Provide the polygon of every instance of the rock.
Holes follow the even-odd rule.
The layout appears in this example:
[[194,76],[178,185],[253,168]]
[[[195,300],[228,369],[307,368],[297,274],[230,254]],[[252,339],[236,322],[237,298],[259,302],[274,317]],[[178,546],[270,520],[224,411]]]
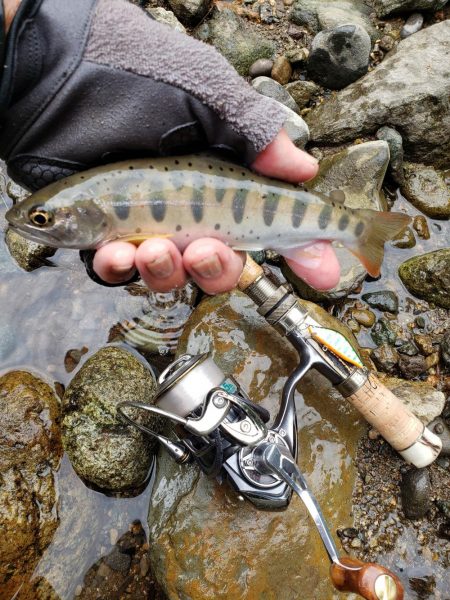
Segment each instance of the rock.
[[308,39],[308,31],[303,27],[298,26],[292,23],[290,23],[288,27],[287,34],[293,39],[297,41],[301,41],[304,45]]
[[374,41],[378,37],[378,33],[370,18],[371,10],[364,1],[358,0],[296,0],[288,17],[294,24],[306,26],[313,32],[316,33],[323,29],[333,28],[342,25],[351,23],[364,28]]
[[292,73],[292,68],[290,63],[288,59],[283,55],[276,58],[274,62],[273,67],[271,73],[271,77],[280,84],[284,85],[288,83],[291,77]]
[[[168,599],[212,600],[246,598],[273,598],[289,600],[299,595],[303,598],[332,598],[333,590],[328,578],[329,562],[317,537],[317,532],[301,502],[295,499],[285,511],[256,510],[248,501],[240,502],[231,487],[208,478],[192,466],[178,466],[162,452],[158,465],[149,514],[151,563],[157,580],[163,587]],[[204,299],[193,314],[180,343],[180,352],[200,353],[211,350],[214,358],[225,372],[232,373],[255,402],[259,402],[274,415],[278,408],[281,389],[287,376],[298,361],[297,354],[286,340],[274,332],[257,313],[254,304],[239,292]],[[301,432],[299,439],[300,466],[319,501],[333,517],[333,522],[344,528],[353,526],[349,511],[355,474],[352,460],[362,429],[349,405],[335,394],[319,375],[312,373],[301,386],[302,395],[297,393],[297,411]]]
[[259,3],[259,12],[261,23],[270,24],[277,22],[278,20],[276,8],[269,2],[265,2]]
[[442,339],[440,344],[440,348],[442,359],[446,366],[450,368],[450,331],[447,331],[444,335]]
[[450,219],[450,192],[443,173],[436,171],[433,167],[419,164],[405,163],[404,168],[405,181],[401,187],[402,194],[417,208],[429,217],[440,219]]
[[308,48],[302,47],[304,48],[299,48],[295,47],[297,48],[288,49],[285,54],[289,61],[293,64],[301,63],[307,60],[309,56],[310,52],[309,52]]
[[444,308],[450,308],[450,248],[446,248],[414,257],[402,263],[399,268],[399,275],[406,288],[413,294],[418,297],[426,300]]
[[275,53],[275,46],[273,42],[260,35],[256,30],[230,10],[226,9],[221,11],[215,10],[210,20],[200,25],[193,33],[196,37],[213,45],[221,52],[242,76],[247,76],[251,65],[260,58],[272,59]]
[[168,0],[168,4],[178,18],[184,25],[191,26],[195,26],[207,13],[211,4],[211,0]]
[[413,227],[416,232],[420,238],[425,240],[430,239],[430,233],[427,221],[425,217],[421,215],[416,215],[413,220]]
[[149,7],[145,10],[156,20],[161,23],[165,24],[178,31],[182,33],[186,33],[186,29],[177,18],[173,12],[165,9],[161,7],[157,7],[153,8]]
[[416,240],[413,232],[410,227],[406,227],[403,231],[393,238],[391,242],[392,245],[398,248],[405,249],[414,247],[416,244]]
[[371,357],[378,369],[384,372],[389,373],[393,372],[399,360],[399,356],[397,351],[393,347],[388,344],[384,343],[372,351]]
[[448,101],[450,89],[450,61],[442,59],[448,51],[450,36],[450,20],[429,27],[402,41],[396,52],[386,57],[378,67],[310,112],[307,118],[313,141],[335,144],[356,139],[361,136],[374,133],[379,127],[387,123],[401,131],[405,154],[411,160],[444,167],[450,164],[450,113]]
[[60,438],[58,401],[48,384],[29,373],[22,371],[11,371],[0,378],[0,499],[0,575],[1,597],[12,598],[24,582],[30,578],[41,555],[51,541],[58,524],[58,493],[54,483],[62,452]]
[[315,81],[325,87],[333,89],[340,89],[355,81],[367,72],[368,68],[371,43],[369,35],[361,26],[352,24],[345,24],[332,29],[327,29],[317,34],[313,40],[307,67],[309,76]]
[[362,295],[362,299],[372,308],[376,308],[382,311],[388,312],[396,314],[398,311],[399,304],[398,297],[395,292],[388,290],[380,290],[380,291],[368,293]]
[[376,134],[377,139],[383,140],[387,142],[389,146],[390,156],[390,166],[392,177],[397,184],[402,184],[404,180],[403,167],[403,159],[404,155],[403,148],[403,143],[401,135],[394,129],[390,127],[384,126],[379,129]]
[[399,353],[409,356],[415,356],[418,354],[418,350],[416,346],[411,342],[408,341],[396,346]]
[[430,335],[420,334],[414,334],[414,340],[416,344],[419,348],[422,354],[426,356],[432,354],[434,350],[433,347],[433,339]]
[[312,97],[320,92],[320,87],[316,84],[309,81],[305,81],[299,80],[293,82],[286,85],[285,89],[292,97],[300,109],[304,108],[310,101]]
[[251,85],[260,93],[276,100],[294,112],[299,114],[299,109],[294,100],[282,85],[268,77],[261,76],[252,80]]
[[[119,347],[110,346],[103,348],[85,362],[68,386],[63,399],[63,441],[73,467],[79,476],[102,489],[119,491],[140,486],[146,479],[153,460],[149,438],[135,428],[126,426],[117,415],[117,404],[123,401],[150,402],[156,391],[156,383],[153,373],[131,353]],[[159,424],[147,413],[127,408],[127,414],[134,419],[152,429],[158,429]]]
[[420,420],[425,425],[429,425],[435,418],[441,414],[445,404],[445,396],[443,392],[438,391],[428,383],[415,381],[405,381],[401,379],[393,377],[387,377],[381,375],[380,378],[383,384],[389,388]]
[[423,26],[423,15],[420,13],[414,13],[409,16],[402,28],[400,34],[401,38],[403,39],[413,34],[418,32]]
[[422,355],[410,356],[402,354],[399,359],[399,368],[401,373],[405,379],[414,379],[419,377],[428,370],[428,366],[426,360]]
[[353,318],[360,324],[368,328],[372,327],[374,324],[376,319],[375,315],[372,311],[363,309],[352,309],[351,313]]
[[370,0],[375,10],[378,17],[385,17],[392,14],[407,12],[418,10],[426,10],[435,11],[440,9],[446,4],[447,0]]
[[38,268],[48,264],[47,258],[51,257],[56,253],[56,249],[45,246],[28,240],[12,229],[8,228],[5,235],[6,244],[11,255],[20,267],[26,271],[30,272]]
[[264,76],[270,77],[274,63],[271,59],[257,59],[251,66],[249,70],[249,77],[254,78]]
[[383,51],[388,52],[393,49],[395,45],[395,41],[393,37],[390,35],[383,35],[379,42],[379,46]]
[[401,483],[402,506],[405,516],[410,519],[420,519],[424,517],[431,508],[431,501],[432,493],[430,477],[427,469],[413,469],[408,470],[403,476]]
[[[381,187],[389,160],[388,144],[383,141],[374,141],[353,146],[325,158],[321,161],[318,175],[304,186],[309,190],[328,194],[337,190],[344,193],[346,206],[353,208],[370,208],[376,210],[381,210],[385,208],[380,195]],[[318,301],[329,299],[335,300],[346,296],[359,286],[366,276],[366,272],[360,262],[350,251],[335,242],[334,246],[341,268],[341,278],[336,287],[326,292],[320,292],[309,286],[292,272],[287,265],[283,265],[283,274],[293,285],[301,297],[309,300]]]
[[131,562],[131,555],[121,552],[119,548],[115,547],[109,555],[105,557],[104,562],[110,569],[124,573],[128,573],[130,568]]
[[300,116],[290,109],[283,106],[283,110],[288,113],[288,117],[284,123],[283,127],[286,132],[293,143],[299,148],[303,148],[309,140],[309,131],[308,127],[305,122]]
[[378,347],[383,344],[387,344],[391,345],[395,343],[397,336],[396,332],[390,327],[389,322],[385,319],[379,319],[375,324],[372,329],[370,334],[373,340]]

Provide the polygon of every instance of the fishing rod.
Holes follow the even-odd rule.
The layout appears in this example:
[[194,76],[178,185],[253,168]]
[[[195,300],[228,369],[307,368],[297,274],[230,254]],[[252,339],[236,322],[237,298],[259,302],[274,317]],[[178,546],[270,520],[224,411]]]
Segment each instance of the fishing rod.
[[[302,377],[312,368],[323,374],[365,417],[406,460],[421,468],[434,461],[442,446],[440,439],[430,431],[386,388],[365,368],[358,355],[343,335],[324,326],[309,314],[305,303],[248,257],[237,287],[252,299],[267,322],[288,339],[299,353],[299,365],[289,377],[283,389],[279,411],[272,425],[268,425],[270,417],[268,411],[252,402],[233,377],[224,373],[207,353],[199,356],[184,355],[175,360],[160,376],[158,393],[151,403],[122,402],[118,411],[125,421],[157,439],[176,462],[182,464],[194,460],[207,475],[227,480],[241,497],[245,498],[261,509],[286,509],[294,492],[301,498],[314,522],[330,561],[330,578],[336,589],[357,594],[368,600],[403,600],[403,587],[397,576],[383,566],[340,555],[319,506],[297,464],[298,444],[294,392]],[[135,421],[126,409],[140,409],[167,419],[174,425],[171,437],[167,437]]]

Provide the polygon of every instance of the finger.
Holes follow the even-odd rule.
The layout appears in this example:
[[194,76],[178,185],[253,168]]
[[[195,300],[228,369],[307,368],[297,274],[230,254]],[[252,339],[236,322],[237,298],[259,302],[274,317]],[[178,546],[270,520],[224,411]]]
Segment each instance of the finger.
[[281,130],[277,136],[257,157],[252,165],[252,169],[264,175],[281,179],[290,182],[294,182],[306,181],[312,178],[317,174],[318,168],[318,161],[310,155],[296,147],[290,139],[285,131]]
[[244,263],[244,255],[240,253],[236,253],[223,243],[213,238],[204,238],[193,242],[185,250],[183,256],[183,263],[186,270],[206,293],[211,294],[215,294],[230,290],[236,286],[242,271]]
[[136,247],[132,244],[119,241],[111,242],[102,247],[96,252],[93,262],[93,267],[98,276],[104,281],[111,284],[125,282],[129,280],[135,272],[134,265],[135,261]]
[[137,250],[135,261],[138,269],[142,278],[146,284],[151,290],[159,292],[166,292],[176,288],[182,287],[186,282],[186,275],[183,265],[181,254],[175,244],[171,240],[157,238],[144,241]]
[[340,277],[340,268],[338,260],[330,243],[320,241],[311,245],[300,248],[290,254],[290,258],[286,260],[292,271],[309,285],[315,289],[325,291],[333,288],[338,284]]

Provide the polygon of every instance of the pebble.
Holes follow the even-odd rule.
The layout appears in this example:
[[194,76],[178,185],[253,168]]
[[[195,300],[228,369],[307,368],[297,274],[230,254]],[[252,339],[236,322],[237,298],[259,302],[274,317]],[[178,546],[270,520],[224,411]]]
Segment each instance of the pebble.
[[362,542],[359,538],[355,537],[356,538],[353,538],[350,544],[352,548],[361,548],[362,546]]
[[289,50],[287,50],[285,54],[289,61],[293,64],[299,63],[303,62],[307,60],[310,54],[308,48],[296,48]]
[[182,33],[186,33],[186,29],[177,18],[173,12],[165,9],[161,7],[157,7],[153,8],[148,7],[146,10],[154,19],[173,28],[174,29]]
[[425,362],[427,369],[428,370],[438,365],[439,363],[439,352],[435,352],[426,357]]
[[414,340],[416,344],[419,348],[422,354],[427,356],[433,353],[433,341],[431,336],[424,334],[414,334]]
[[407,227],[394,238],[391,243],[394,246],[401,249],[413,248],[416,244],[416,240],[413,232],[411,228]]
[[257,59],[251,66],[249,70],[249,76],[252,78],[260,77],[261,76],[265,76],[270,77],[274,63],[271,59]]
[[400,37],[403,39],[417,32],[422,28],[424,19],[422,13],[412,13],[408,18],[402,28],[400,32]]
[[399,355],[396,349],[389,345],[385,343],[376,348],[372,351],[371,358],[379,370],[389,373],[393,371],[398,363],[399,359]]
[[395,343],[397,336],[396,332],[392,330],[388,323],[385,319],[379,319],[374,325],[371,331],[371,336],[376,345],[379,346],[384,343],[390,344],[391,345]]
[[416,215],[413,220],[413,227],[416,232],[420,238],[426,240],[430,239],[430,233],[426,217],[421,215]]
[[261,94],[272,98],[283,104],[296,113],[299,113],[299,108],[290,94],[286,91],[284,87],[274,80],[268,77],[262,76],[257,76],[250,84]]
[[308,81],[299,80],[287,84],[285,88],[295,101],[297,105],[300,109],[304,108],[310,101],[312,97],[320,91],[320,87],[316,84],[312,82]]
[[398,352],[402,354],[410,356],[414,356],[418,354],[418,350],[416,346],[411,342],[407,342],[403,343],[399,346],[397,348]]
[[404,157],[402,136],[394,128],[385,126],[378,129],[376,135],[377,139],[383,140],[387,142],[389,146],[390,156],[390,165],[392,177],[397,184],[402,184],[404,180],[403,167],[403,161]]
[[309,35],[306,29],[297,25],[290,23],[288,27],[287,34],[293,39],[299,41],[300,39],[303,43],[304,42],[308,39],[308,35]]
[[399,360],[399,368],[401,372],[405,379],[413,379],[420,376],[427,371],[428,367],[425,359],[422,355],[410,356],[401,353]]
[[398,311],[399,304],[398,297],[393,291],[387,290],[380,290],[382,291],[373,292],[362,295],[362,299],[372,308],[376,308],[382,311],[388,312],[396,314]]
[[431,508],[431,483],[429,473],[427,469],[418,469],[412,468],[403,474],[401,482],[401,491],[403,512],[408,519],[419,519],[424,517]]
[[351,313],[353,318],[360,324],[368,328],[372,327],[374,324],[376,319],[375,315],[372,311],[368,310],[360,309],[352,309]]
[[348,24],[319,32],[315,37],[312,43],[308,64],[308,73],[313,80],[327,88],[336,89],[341,89],[358,79],[367,72],[371,47],[371,40],[369,34],[362,26],[354,24]]
[[379,46],[383,51],[387,52],[393,49],[394,45],[395,45],[395,41],[392,36],[388,35],[384,35],[380,40],[379,42]]
[[276,58],[271,71],[271,77],[281,85],[286,85],[289,81],[292,75],[292,67],[287,57],[283,55]]
[[149,557],[145,554],[141,557],[140,562],[140,573],[141,577],[145,577],[148,573],[150,569],[150,561]]
[[122,553],[116,546],[109,555],[104,558],[104,563],[113,570],[118,571],[124,573],[128,573],[131,563],[131,556],[127,554]]
[[414,205],[418,209],[428,217],[440,219],[446,219],[450,218],[450,197],[449,190],[444,173],[429,165],[424,165],[416,163],[405,162],[403,170],[404,174],[404,181],[401,186],[401,191],[404,197]]

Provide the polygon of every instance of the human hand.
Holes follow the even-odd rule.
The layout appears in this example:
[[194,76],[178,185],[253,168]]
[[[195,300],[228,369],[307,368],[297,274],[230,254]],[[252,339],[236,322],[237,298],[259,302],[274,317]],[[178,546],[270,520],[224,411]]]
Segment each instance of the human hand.
[[[109,243],[97,251],[94,260],[94,268],[99,277],[108,283],[120,283],[128,280],[137,269],[147,286],[154,291],[165,292],[183,285],[189,276],[207,293],[214,294],[229,290],[235,287],[242,271],[244,261],[243,254],[235,252],[218,240],[211,238],[204,238],[192,242],[182,254],[171,240],[165,239],[153,239],[145,241],[137,249],[133,244],[118,241]],[[252,166],[254,170],[264,175],[292,182],[305,181],[314,177],[318,170],[317,161],[311,156],[294,146],[283,129],[273,141],[257,157]],[[340,271],[339,264],[329,242],[320,242],[305,247],[298,251],[295,262],[286,260],[293,271],[310,285],[318,289],[330,289],[338,283]]]

